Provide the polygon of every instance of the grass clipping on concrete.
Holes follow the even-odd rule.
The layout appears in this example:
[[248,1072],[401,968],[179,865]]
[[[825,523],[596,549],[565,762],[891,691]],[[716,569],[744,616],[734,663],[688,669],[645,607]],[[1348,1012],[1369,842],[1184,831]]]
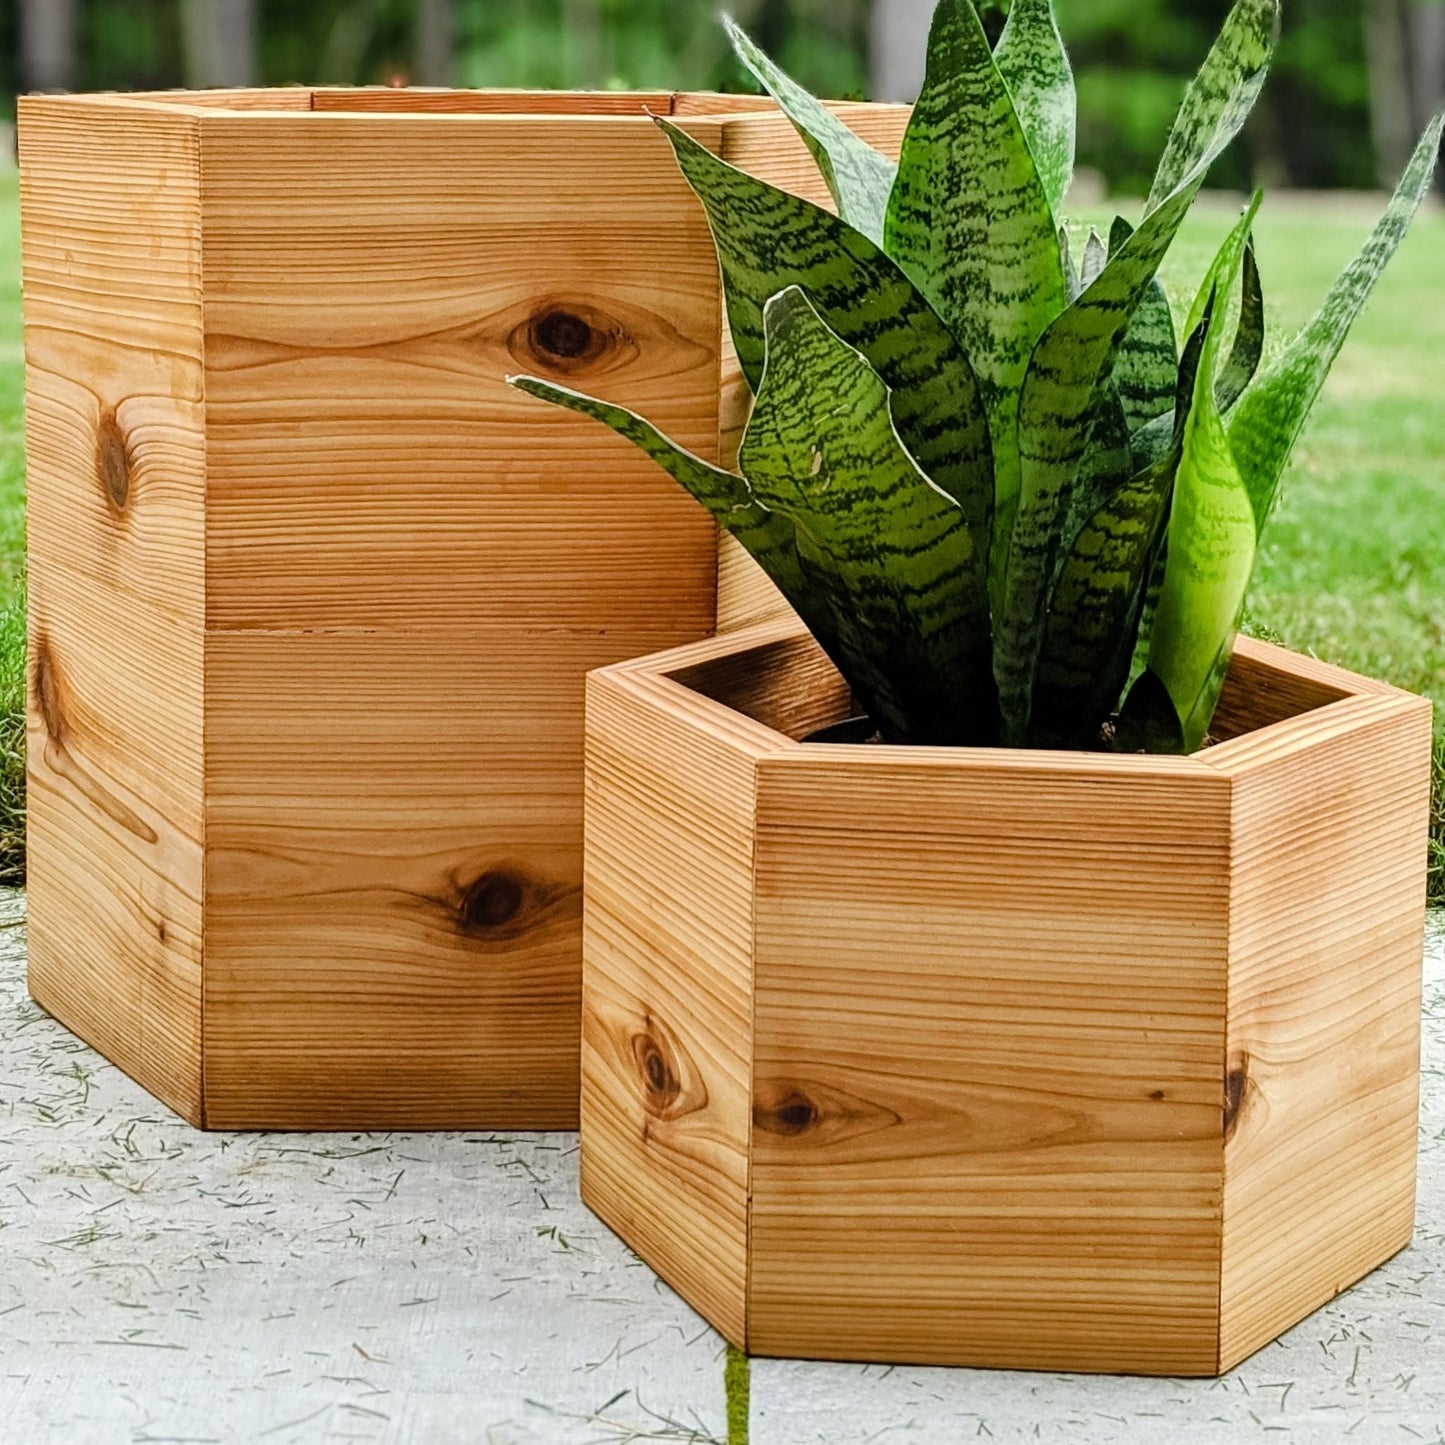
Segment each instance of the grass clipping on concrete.
[[17,886],[25,882],[25,740],[26,698],[26,623],[23,587],[12,595],[0,613],[0,886]]

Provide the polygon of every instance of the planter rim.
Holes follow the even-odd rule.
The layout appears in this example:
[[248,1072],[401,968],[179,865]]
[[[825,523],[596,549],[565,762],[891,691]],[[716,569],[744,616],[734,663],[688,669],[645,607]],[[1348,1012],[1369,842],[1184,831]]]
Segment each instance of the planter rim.
[[[273,87],[73,92],[63,94],[31,93],[19,97],[21,107],[101,105],[121,110],[160,111],[190,116],[241,117],[258,122],[308,115],[350,121],[411,120],[569,122],[608,122],[639,126],[661,114],[683,122],[722,122],[780,116],[770,97],[707,91],[661,90],[596,91],[513,87],[327,86],[294,85]],[[829,109],[907,112],[903,104],[829,100]],[[475,98],[516,100],[515,108],[468,109],[467,102]],[[572,108],[547,109],[551,98],[567,98]],[[374,106],[337,105],[340,100],[377,102]],[[445,105],[449,97],[457,101],[456,109]]]
[[[1105,753],[1079,750],[806,742],[707,689],[708,673],[749,656],[782,655],[780,670],[807,665],[837,674],[797,618],[775,618],[689,645],[600,669],[598,674],[645,687],[651,701],[689,725],[722,730],[760,759],[793,756],[845,758],[853,765],[973,768],[992,771],[1025,768],[1107,774],[1132,771],[1135,775],[1226,772],[1404,709],[1431,709],[1430,701],[1390,685],[1258,639],[1239,637],[1231,667],[1236,712],[1247,697],[1257,711],[1248,726],[1228,728],[1228,735],[1189,755]],[[1229,683],[1220,713],[1231,700]]]

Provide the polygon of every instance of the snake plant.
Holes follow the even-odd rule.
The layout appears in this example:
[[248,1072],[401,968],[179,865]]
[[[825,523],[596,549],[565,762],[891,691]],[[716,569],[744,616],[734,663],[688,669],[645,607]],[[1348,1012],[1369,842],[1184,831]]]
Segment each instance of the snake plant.
[[1443,118],[1424,134],[1378,227],[1307,326],[1264,369],[1264,308],[1251,238],[1258,194],[1224,242],[1179,330],[1156,273],[1215,160],[1240,131],[1262,87],[1279,30],[1278,0],[1238,0],[1182,103],[1138,225],[1120,219],[1076,248],[1062,213],[1074,168],[1074,81],[1049,0],[1014,0],[997,45],[991,45],[972,0],[940,0],[931,26],[924,83],[895,164],[868,146],[727,22],[737,53],[798,129],[834,198],[836,215],[732,167],[667,119],[656,119],[711,223],[738,362],[755,399],[734,470],[683,450],[636,413],[535,377],[512,378],[518,388],[604,422],[656,460],[756,557],[832,659],[886,742],[1189,751],[1204,741],[1229,661],[1254,560],[1289,454],[1347,332],[1431,183]]

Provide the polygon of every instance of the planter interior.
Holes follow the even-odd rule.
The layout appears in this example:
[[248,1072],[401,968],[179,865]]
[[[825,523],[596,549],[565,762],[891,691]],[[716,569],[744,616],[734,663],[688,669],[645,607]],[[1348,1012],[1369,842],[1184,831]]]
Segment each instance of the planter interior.
[[1416,698],[1260,643],[1241,641],[1210,747],[1189,758],[805,744],[796,740],[851,713],[849,691],[813,642],[785,620],[597,673],[589,678],[582,1175],[589,1204],[736,1344],[765,1355],[1207,1376],[1229,1368],[1407,1243],[1412,1230],[1430,706]]

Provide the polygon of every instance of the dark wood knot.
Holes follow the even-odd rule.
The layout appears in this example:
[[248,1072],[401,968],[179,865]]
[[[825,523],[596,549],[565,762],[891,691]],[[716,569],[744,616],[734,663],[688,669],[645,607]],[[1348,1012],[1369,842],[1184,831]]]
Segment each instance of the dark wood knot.
[[1243,1110],[1249,1085],[1249,1055],[1242,1051],[1231,1062],[1225,1077],[1223,1117],[1223,1135],[1226,1142],[1235,1134]]
[[453,913],[459,933],[483,943],[507,943],[540,929],[563,914],[573,915],[579,908],[577,885],[537,878],[515,863],[498,863],[465,883],[456,880],[451,898],[442,900]]
[[759,1134],[787,1140],[800,1140],[809,1147],[825,1148],[858,1141],[869,1135],[898,1127],[903,1122],[900,1114],[886,1103],[855,1094],[830,1081],[787,1078],[773,1080],[759,1076],[754,1085],[753,1125]]
[[585,318],[574,312],[558,308],[533,318],[531,325],[530,339],[534,349],[560,359],[573,360],[596,351],[603,342]]
[[759,1128],[775,1134],[790,1136],[801,1134],[817,1125],[820,1119],[819,1106],[804,1093],[795,1089],[768,1103],[756,1105],[753,1119]]
[[508,343],[509,352],[524,365],[540,364],[548,371],[570,375],[602,371],[633,358],[639,350],[623,323],[588,304],[573,301],[547,300],[535,307],[527,318],[514,328]]
[[631,1041],[632,1054],[644,1086],[644,1104],[650,1114],[663,1118],[674,1108],[682,1090],[682,1083],[677,1065],[671,1057],[667,1040],[654,1032],[642,1032],[634,1035]]
[[123,512],[128,505],[131,479],[132,461],[125,435],[119,423],[114,409],[108,409],[102,413],[97,426],[95,459],[97,475],[114,511]]
[[465,928],[485,930],[497,928],[512,920],[521,909],[526,889],[526,882],[514,873],[494,869],[482,874],[463,889],[459,905],[459,911]]
[[643,1131],[645,1140],[658,1122],[672,1123],[707,1108],[709,1096],[705,1082],[682,1041],[667,1024],[648,1009],[635,1027],[619,1034],[618,1041],[624,1051],[624,1060],[634,1070],[640,1088],[641,1102],[646,1115]]
[[65,743],[67,727],[63,685],[48,637],[42,633],[37,636],[33,649],[31,675],[32,695],[47,734],[52,741],[61,746]]

